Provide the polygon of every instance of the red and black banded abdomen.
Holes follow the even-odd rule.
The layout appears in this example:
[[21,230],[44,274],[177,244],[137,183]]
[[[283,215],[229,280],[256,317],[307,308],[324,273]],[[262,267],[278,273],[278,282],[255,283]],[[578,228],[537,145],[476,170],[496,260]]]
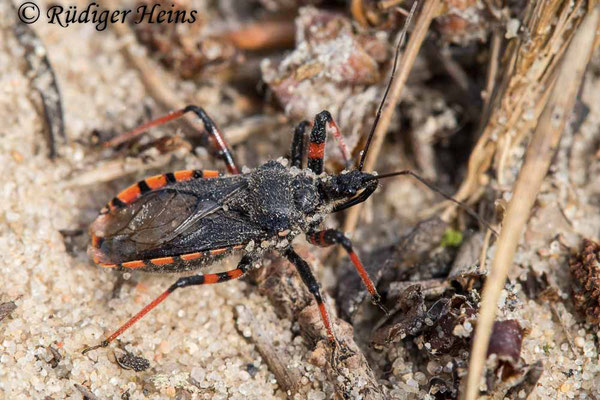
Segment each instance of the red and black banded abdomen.
[[91,243],[90,253],[95,263],[105,267],[137,269],[156,272],[173,272],[193,269],[214,261],[244,247],[250,240],[264,236],[261,231],[238,214],[241,210],[226,206],[244,194],[246,183],[240,176],[214,179],[219,175],[212,171],[179,171],[145,179],[126,189],[109,202],[90,228]]

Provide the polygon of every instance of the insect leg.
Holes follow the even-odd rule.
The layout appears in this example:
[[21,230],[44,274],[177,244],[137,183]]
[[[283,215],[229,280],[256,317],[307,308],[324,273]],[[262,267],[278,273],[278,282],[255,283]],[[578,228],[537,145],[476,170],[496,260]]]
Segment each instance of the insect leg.
[[349,152],[337,125],[329,112],[325,110],[316,115],[313,127],[311,131],[308,152],[308,167],[317,174],[323,173],[323,164],[325,144],[327,132],[327,127],[330,127],[333,131],[334,136],[342,153],[346,166],[349,166],[350,157]]
[[128,141],[151,128],[158,126],[179,118],[189,112],[193,112],[199,117],[203,124],[205,129],[210,135],[213,145],[217,148],[219,157],[225,162],[228,172],[232,174],[239,174],[240,172],[235,162],[229,146],[217,126],[201,107],[189,105],[180,110],[174,111],[164,116],[146,123],[138,127],[133,130],[120,135],[107,142],[106,146],[111,147]]
[[224,272],[211,274],[197,275],[180,278],[164,292],[140,311],[106,339],[98,345],[86,348],[83,352],[83,354],[95,349],[102,347],[106,347],[126,330],[167,298],[172,293],[177,289],[195,285],[211,284],[224,282],[242,277],[251,266],[252,262],[248,256],[244,256],[239,263],[236,269]]
[[378,293],[373,283],[367,273],[362,263],[353,249],[352,242],[341,231],[333,229],[329,229],[320,231],[307,233],[307,238],[309,242],[317,246],[326,247],[337,244],[341,245],[345,249],[361,278],[368,290],[372,298],[372,302],[380,308],[387,314],[388,312],[381,302],[381,297]]
[[295,266],[303,281],[317,302],[323,323],[326,329],[328,340],[332,343],[336,343],[335,337],[325,305],[322,298],[319,286],[307,262],[304,260],[290,247],[282,253]]
[[302,168],[303,155],[305,144],[306,137],[305,134],[306,130],[310,125],[309,121],[303,120],[295,127],[294,134],[291,149],[291,165],[300,169]]
[[219,151],[219,155],[225,163],[229,173],[234,174],[239,174],[240,171],[235,162],[232,153],[228,144],[225,140],[222,134],[215,124],[202,108],[193,105],[189,105],[183,109],[183,113],[193,112],[200,118],[203,123],[205,128],[211,136],[214,145]]
[[324,111],[321,113],[326,113],[327,122],[328,126],[332,131],[333,135],[340,150],[344,159],[345,164],[346,168],[350,167],[351,158],[350,151],[349,151],[343,136],[339,127],[331,115],[328,111]]

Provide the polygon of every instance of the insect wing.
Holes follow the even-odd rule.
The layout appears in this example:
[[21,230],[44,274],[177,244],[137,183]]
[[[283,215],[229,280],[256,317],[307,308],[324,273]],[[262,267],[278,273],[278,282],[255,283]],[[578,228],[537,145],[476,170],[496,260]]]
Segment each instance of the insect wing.
[[132,203],[122,208],[114,210],[109,214],[100,216],[91,227],[91,232],[102,239],[97,252],[99,260],[103,262],[121,262],[139,258],[145,254],[164,247],[179,237],[189,234],[207,216],[221,209],[226,202],[239,194],[246,185],[244,181],[234,181],[220,184],[211,179],[209,185],[207,181],[201,181],[206,188],[202,190],[196,190],[189,184],[167,187],[147,193]]

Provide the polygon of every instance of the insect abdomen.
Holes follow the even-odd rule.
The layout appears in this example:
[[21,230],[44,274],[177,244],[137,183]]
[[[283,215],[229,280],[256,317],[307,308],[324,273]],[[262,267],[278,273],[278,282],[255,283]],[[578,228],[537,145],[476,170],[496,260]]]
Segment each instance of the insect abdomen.
[[127,270],[137,270],[147,272],[181,272],[196,269],[201,266],[209,264],[219,259],[227,256],[244,247],[244,245],[234,245],[236,246],[215,249],[202,252],[194,252],[173,256],[159,257],[150,259],[129,261],[118,263],[103,263],[94,256],[94,262],[100,266],[106,268],[113,268]]

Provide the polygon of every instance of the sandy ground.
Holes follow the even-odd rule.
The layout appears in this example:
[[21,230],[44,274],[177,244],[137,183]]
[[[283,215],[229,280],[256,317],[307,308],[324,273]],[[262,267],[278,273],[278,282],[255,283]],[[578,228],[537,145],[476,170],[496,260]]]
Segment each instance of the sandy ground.
[[[61,87],[68,143],[59,147],[61,157],[50,162],[36,99],[24,67],[23,52],[11,32],[11,11],[3,1],[0,5],[0,168],[2,179],[0,190],[0,302],[15,301],[16,309],[0,323],[0,399],[82,398],[78,385],[82,385],[100,399],[148,399],[173,398],[226,399],[282,399],[287,397],[248,338],[253,334],[243,315],[248,307],[273,338],[274,346],[282,346],[295,355],[289,368],[301,370],[305,391],[301,398],[326,399],[332,392],[321,371],[307,361],[310,351],[299,337],[293,337],[290,322],[276,317],[271,305],[243,281],[179,292],[123,335],[118,345],[81,355],[83,347],[95,344],[174,281],[172,277],[149,275],[132,276],[113,297],[116,274],[93,266],[85,252],[85,244],[75,244],[74,250],[68,252],[60,230],[86,229],[104,203],[121,188],[155,171],[136,172],[109,184],[73,186],[72,181],[101,161],[91,159],[86,144],[93,129],[120,129],[135,125],[144,114],[144,105],[153,106],[135,70],[128,65],[119,51],[121,44],[110,31],[98,33],[92,27],[79,25],[66,29],[39,24],[34,27],[43,38]],[[553,171],[531,221],[518,256],[515,278],[529,267],[541,271],[554,271],[564,302],[555,306],[576,347],[570,349],[566,335],[549,305],[526,299],[519,284],[507,286],[503,302],[502,317],[518,318],[529,329],[522,356],[528,364],[542,359],[545,371],[531,398],[566,399],[600,397],[600,374],[595,327],[584,324],[568,300],[570,292],[565,255],[555,237],[562,233],[574,247],[582,237],[600,237],[600,214],[598,208],[600,160],[589,161],[589,148],[597,147],[600,124],[600,79],[590,70],[583,99],[592,110],[578,134],[567,133]],[[408,361],[400,349],[392,349],[376,358],[381,365],[394,365],[385,382],[391,398],[425,398],[427,385],[420,367]],[[118,347],[149,359],[152,367],[141,373],[124,370],[113,361]],[[216,163],[201,151],[199,156],[184,153],[169,164],[169,168],[208,168]],[[413,186],[390,182],[387,195],[398,198]],[[420,197],[413,196],[407,207],[420,207]],[[567,222],[561,215],[556,204],[566,204]],[[215,267],[220,271],[234,265],[233,261]],[[216,111],[217,105],[208,103],[208,111]]]
[[[116,275],[93,266],[81,247],[74,257],[67,254],[60,230],[83,228],[93,220],[99,208],[117,188],[100,187],[66,188],[67,184],[85,165],[85,154],[77,140],[88,136],[95,127],[110,127],[112,121],[135,124],[128,115],[140,110],[142,102],[150,103],[135,72],[128,69],[118,50],[119,44],[110,32],[99,34],[90,26],[59,29],[38,24],[60,83],[70,145],[61,147],[61,157],[53,162],[48,160],[42,121],[31,99],[28,77],[24,75],[23,53],[10,30],[9,10],[4,1],[1,6],[1,114],[5,122],[0,134],[1,171],[6,178],[1,185],[0,237],[2,289],[0,301],[15,301],[17,308],[11,317],[3,321],[0,337],[0,397],[8,399],[31,398],[82,398],[74,383],[89,387],[98,398],[120,398],[126,392],[133,399],[172,397],[180,386],[202,398],[263,399],[282,398],[274,378],[253,348],[238,331],[234,314],[237,307],[262,307],[264,299],[245,290],[246,284],[239,282],[198,291],[177,293],[160,311],[149,316],[142,325],[123,336],[123,343],[135,344],[137,354],[151,360],[152,366],[145,378],[116,366],[111,348],[83,356],[81,352],[85,345],[94,344],[174,281],[172,277],[146,276],[138,286],[125,285],[119,297],[110,298]],[[272,313],[273,330],[289,343],[291,334]],[[50,367],[48,345],[57,349],[62,358],[57,368]],[[181,160],[179,167],[200,167],[198,159],[193,166]],[[189,384],[191,376],[197,386]]]

